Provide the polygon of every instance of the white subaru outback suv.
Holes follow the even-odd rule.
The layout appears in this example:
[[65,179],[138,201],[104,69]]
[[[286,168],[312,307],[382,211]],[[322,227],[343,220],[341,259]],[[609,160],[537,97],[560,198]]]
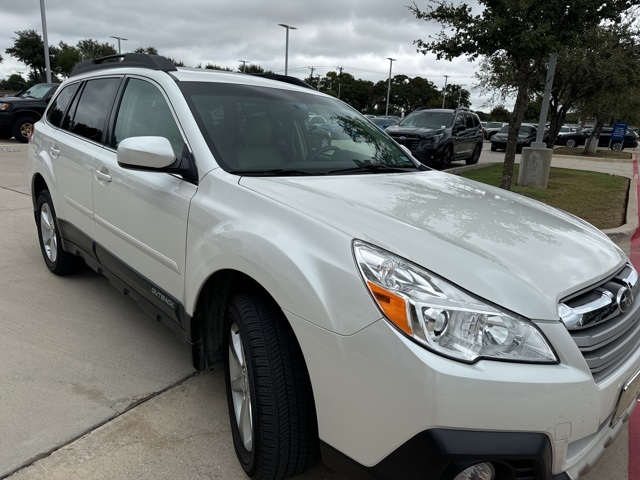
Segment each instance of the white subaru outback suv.
[[[30,139],[28,175],[40,243],[46,267],[59,276],[89,265],[158,320],[168,324],[191,349],[194,366],[201,370],[223,361],[234,447],[248,477],[283,478],[303,472],[320,457],[350,474],[387,478],[456,479],[575,479],[588,470],[618,434],[634,408],[640,387],[640,311],[638,276],[625,255],[601,232],[575,217],[514,194],[423,167],[368,120],[342,102],[301,85],[241,74],[177,68],[164,57],[131,54],[81,62],[60,88]],[[314,114],[331,120],[330,140],[307,119]]]

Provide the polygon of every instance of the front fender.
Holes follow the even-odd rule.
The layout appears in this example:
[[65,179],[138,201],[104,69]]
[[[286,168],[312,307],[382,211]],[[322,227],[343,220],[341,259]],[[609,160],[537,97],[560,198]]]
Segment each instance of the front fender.
[[276,301],[282,309],[320,327],[342,335],[350,335],[378,320],[380,315],[362,281],[354,261],[351,247],[352,237],[298,211],[238,184],[238,178],[218,169],[207,175],[199,185],[198,192],[192,201],[187,237],[187,254],[185,292],[185,305],[189,315],[194,312],[200,291],[209,277],[219,271],[228,269],[241,272],[258,282]]

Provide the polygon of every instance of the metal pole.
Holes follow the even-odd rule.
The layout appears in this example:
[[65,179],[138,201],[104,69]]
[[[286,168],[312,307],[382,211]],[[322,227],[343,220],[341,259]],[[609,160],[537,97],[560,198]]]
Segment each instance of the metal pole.
[[535,143],[532,143],[532,147],[545,148],[546,144],[543,142],[545,125],[548,112],[550,98],[554,76],[557,57],[557,53],[551,53],[550,55],[543,98],[536,137]]
[[448,77],[447,75],[444,75],[445,79],[445,83],[443,91],[442,109],[446,108],[445,107],[446,90]]
[[388,57],[386,58],[390,61],[390,65],[388,83],[388,87],[386,103],[385,116],[388,116],[389,105],[390,97],[391,83],[392,67],[392,63],[397,59],[395,59]]
[[241,63],[242,61],[242,73],[246,73],[246,67],[245,69],[247,61],[243,60],[239,60]]
[[41,13],[43,33],[44,53],[45,63],[45,67],[46,79],[47,83],[51,83],[51,72],[50,63],[48,42],[46,20],[44,0],[40,0]]
[[283,24],[277,24],[280,26],[284,27],[286,30],[286,36],[285,57],[285,75],[288,75],[288,59],[289,39],[289,29],[294,30],[298,28],[289,25]]
[[112,38],[117,39],[118,43],[118,54],[121,54],[121,40],[123,40],[125,41],[129,39],[121,37],[115,36],[110,36],[110,38]]
[[467,85],[465,84],[460,84],[459,87],[459,95],[457,105],[458,109],[460,107],[461,97],[462,87]]

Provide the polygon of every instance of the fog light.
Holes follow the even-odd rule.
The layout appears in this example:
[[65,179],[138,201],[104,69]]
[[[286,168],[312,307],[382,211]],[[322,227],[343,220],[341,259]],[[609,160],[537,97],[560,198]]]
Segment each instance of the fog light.
[[495,476],[495,471],[491,463],[480,463],[470,467],[466,469],[456,476],[454,480],[494,480]]

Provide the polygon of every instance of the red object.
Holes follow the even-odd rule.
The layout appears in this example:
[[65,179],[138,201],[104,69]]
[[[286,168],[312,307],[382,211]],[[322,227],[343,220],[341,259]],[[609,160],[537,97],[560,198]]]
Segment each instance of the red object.
[[[629,421],[629,455],[628,480],[640,480],[640,404],[638,404]],[[635,268],[639,270],[640,264],[640,228],[637,228],[631,239],[630,259]],[[640,178],[638,171],[638,160],[637,153],[634,148],[633,179],[638,185],[638,203],[640,213]],[[639,212],[639,222],[640,220],[640,214]]]

